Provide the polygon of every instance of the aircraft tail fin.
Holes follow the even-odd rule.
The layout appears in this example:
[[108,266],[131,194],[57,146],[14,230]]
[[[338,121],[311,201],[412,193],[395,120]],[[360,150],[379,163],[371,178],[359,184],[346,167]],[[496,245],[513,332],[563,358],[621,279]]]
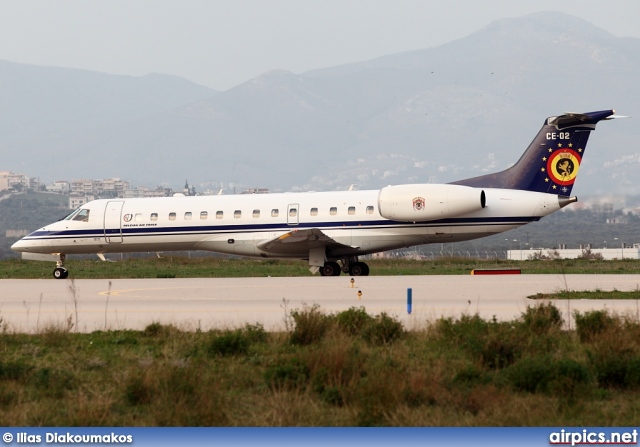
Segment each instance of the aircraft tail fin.
[[590,133],[599,121],[616,118],[614,109],[585,113],[567,113],[563,115],[550,117],[546,119],[541,129],[521,157],[512,167],[500,172],[459,181],[453,184],[476,187],[514,189],[548,193],[564,196],[569,196],[577,176]]

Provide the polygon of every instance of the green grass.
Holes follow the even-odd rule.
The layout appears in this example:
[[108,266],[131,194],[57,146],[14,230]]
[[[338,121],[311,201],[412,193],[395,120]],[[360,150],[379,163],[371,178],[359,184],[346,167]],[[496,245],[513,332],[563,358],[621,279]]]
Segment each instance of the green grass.
[[154,323],[142,331],[114,331],[79,334],[55,326],[31,335],[0,332],[0,420],[7,426],[579,426],[636,426],[640,407],[640,323],[603,312],[576,316],[576,331],[565,331],[559,311],[549,303],[527,308],[520,318],[507,322],[483,319],[475,315],[439,319],[420,330],[407,331],[388,315],[366,315],[361,308],[327,316],[317,307],[297,309],[290,313],[292,325],[288,332],[267,333],[257,324],[227,330],[189,331]]
[[612,291],[605,291],[597,289],[592,291],[587,290],[583,291],[563,290],[550,293],[539,293],[529,296],[530,299],[544,299],[548,300],[557,299],[587,299],[592,300],[605,299],[609,300],[613,299],[640,300],[640,290],[624,291],[620,291],[615,289]]
[[[200,257],[166,256],[159,259],[154,257],[142,258],[130,258],[114,262],[104,262],[97,260],[68,260],[66,266],[70,272],[70,277],[78,279],[151,278],[229,277],[304,276],[311,276],[305,261],[291,261],[248,259],[229,259],[214,257]],[[369,260],[371,275],[450,275],[469,274],[474,269],[493,269],[520,268],[523,274],[583,274],[587,273],[640,274],[640,261],[632,260],[603,261],[571,260],[535,261],[480,260],[461,258],[444,258],[433,261],[418,261],[398,259]],[[51,278],[54,264],[47,262],[12,260],[0,261],[0,278]]]

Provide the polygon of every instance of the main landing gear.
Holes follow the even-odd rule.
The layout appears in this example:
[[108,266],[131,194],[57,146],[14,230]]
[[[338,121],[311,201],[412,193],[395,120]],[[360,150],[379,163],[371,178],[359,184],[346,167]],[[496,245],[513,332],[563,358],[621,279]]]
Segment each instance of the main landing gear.
[[339,276],[341,272],[347,273],[351,276],[369,276],[369,267],[366,263],[357,261],[357,258],[347,259],[349,258],[341,260],[342,268],[336,261],[329,261],[325,263],[323,267],[320,268],[320,272],[321,276]]
[[56,267],[53,272],[53,277],[56,279],[64,279],[68,278],[68,271],[65,267],[64,269],[65,254],[61,253],[59,255],[59,259],[56,264]]

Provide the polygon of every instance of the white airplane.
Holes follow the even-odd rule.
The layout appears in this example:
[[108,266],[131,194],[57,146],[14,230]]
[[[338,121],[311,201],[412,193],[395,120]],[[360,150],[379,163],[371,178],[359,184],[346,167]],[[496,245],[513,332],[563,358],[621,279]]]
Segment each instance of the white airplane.
[[192,196],[134,199],[105,199],[92,201],[78,208],[62,220],[50,224],[18,240],[11,248],[32,259],[44,253],[57,263],[52,276],[61,280],[69,276],[64,264],[67,254],[96,254],[104,260],[104,253],[201,250],[237,255],[265,258],[294,258],[308,261],[311,271],[326,276],[336,276],[343,272],[353,276],[369,275],[369,267],[358,259],[363,255],[422,244],[464,241],[500,233],[540,219],[576,201],[570,194],[577,175],[589,135],[599,121],[616,118],[614,109],[580,114],[572,113],[549,117],[518,162],[504,171],[447,184],[411,184],[388,186],[379,190],[242,195]]

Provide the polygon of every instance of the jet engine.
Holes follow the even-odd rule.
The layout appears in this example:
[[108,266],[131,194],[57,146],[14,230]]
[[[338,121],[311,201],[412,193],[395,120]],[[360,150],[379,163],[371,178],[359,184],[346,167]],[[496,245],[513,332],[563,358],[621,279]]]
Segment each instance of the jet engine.
[[486,198],[484,190],[466,186],[446,184],[410,184],[388,186],[380,190],[378,201],[378,206],[381,215],[385,218],[400,221],[411,222],[437,220],[455,217],[483,209],[486,205]]

